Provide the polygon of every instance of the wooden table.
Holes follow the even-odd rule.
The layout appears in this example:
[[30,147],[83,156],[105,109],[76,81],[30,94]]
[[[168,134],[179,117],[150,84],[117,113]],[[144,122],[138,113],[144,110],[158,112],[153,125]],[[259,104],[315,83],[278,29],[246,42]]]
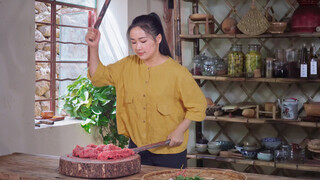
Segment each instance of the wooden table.
[[[59,164],[59,156],[42,155],[38,155],[19,153],[13,153],[13,154],[2,156],[0,156],[0,180],[13,179],[26,180],[26,179],[30,180],[47,179],[68,179],[66,180],[81,179],[79,178],[75,178],[66,176],[59,174],[58,170]],[[141,171],[137,174],[121,178],[116,179],[136,180],[140,180],[143,175],[154,171],[167,170],[168,168],[159,167],[142,165],[141,167]],[[295,178],[290,178],[275,176],[244,173],[248,178],[248,180],[298,180]]]

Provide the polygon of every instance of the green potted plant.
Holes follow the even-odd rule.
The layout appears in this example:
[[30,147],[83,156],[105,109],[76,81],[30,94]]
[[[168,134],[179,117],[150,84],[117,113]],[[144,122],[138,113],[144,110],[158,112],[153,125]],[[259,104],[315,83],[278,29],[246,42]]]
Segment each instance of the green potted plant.
[[84,130],[90,134],[94,128],[98,129],[99,133],[102,137],[104,145],[111,143],[123,148],[124,146],[128,144],[128,138],[122,135],[119,135],[117,131],[116,118],[116,94],[114,86],[97,87],[93,86],[91,82],[88,78],[79,76],[74,82],[67,87],[67,93],[61,98],[64,103],[63,109],[72,117],[83,120],[81,125]]

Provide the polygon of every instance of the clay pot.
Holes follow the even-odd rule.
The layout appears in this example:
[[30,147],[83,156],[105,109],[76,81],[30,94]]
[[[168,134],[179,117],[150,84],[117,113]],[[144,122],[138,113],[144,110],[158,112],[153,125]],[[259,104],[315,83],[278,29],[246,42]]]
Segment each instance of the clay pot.
[[236,34],[238,32],[237,25],[237,21],[233,18],[229,17],[225,19],[222,23],[222,31],[226,34]]

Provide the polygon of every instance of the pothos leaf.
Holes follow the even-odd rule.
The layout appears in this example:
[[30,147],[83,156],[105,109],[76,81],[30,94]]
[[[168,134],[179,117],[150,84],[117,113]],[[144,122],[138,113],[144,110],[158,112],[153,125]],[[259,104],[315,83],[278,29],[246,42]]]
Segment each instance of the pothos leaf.
[[[79,76],[73,83],[67,86],[67,93],[60,98],[64,101],[63,109],[68,112],[71,117],[80,118],[86,120],[81,123],[81,127],[90,134],[93,129],[92,127],[94,126],[98,127],[100,135],[102,136],[104,143],[117,143],[118,146],[123,147],[128,143],[128,138],[124,136],[117,133],[116,120],[116,92],[114,86],[97,87],[93,86],[91,82],[88,78]],[[107,129],[108,133],[105,133]]]

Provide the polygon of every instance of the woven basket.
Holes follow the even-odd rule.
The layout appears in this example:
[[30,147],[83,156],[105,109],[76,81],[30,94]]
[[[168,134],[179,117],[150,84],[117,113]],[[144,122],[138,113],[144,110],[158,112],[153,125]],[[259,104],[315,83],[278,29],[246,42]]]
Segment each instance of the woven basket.
[[247,35],[258,35],[262,34],[266,32],[270,26],[269,22],[264,15],[260,13],[260,12],[255,6],[255,0],[252,0],[252,5],[250,9],[241,19],[237,26],[239,30],[243,33]]
[[190,168],[186,169],[182,169],[184,170],[177,169],[167,170],[157,171],[145,174],[142,178],[142,180],[167,180],[171,178],[175,178],[178,174],[182,174],[186,176],[187,177],[193,177],[197,176],[201,177],[205,179],[218,179],[239,180],[247,180],[247,178],[244,174],[234,171],[230,170],[214,169],[215,168],[205,169]]
[[[287,22],[276,22],[274,15],[274,11],[272,7],[271,6],[266,8],[266,12],[265,16],[267,20],[268,19],[270,26],[268,29],[268,32],[272,34],[279,34],[284,33],[285,30],[287,26]],[[269,11],[270,9],[271,13],[270,15]]]

